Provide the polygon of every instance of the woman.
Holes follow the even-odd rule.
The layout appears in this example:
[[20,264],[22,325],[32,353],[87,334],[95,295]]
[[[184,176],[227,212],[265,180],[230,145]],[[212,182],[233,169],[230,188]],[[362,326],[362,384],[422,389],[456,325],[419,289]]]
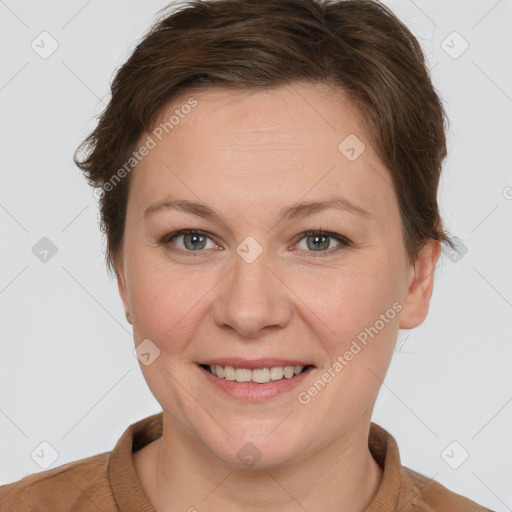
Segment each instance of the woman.
[[427,315],[441,243],[452,244],[442,227],[436,197],[442,163],[446,153],[443,108],[427,73],[421,49],[412,34],[387,8],[371,0],[328,2],[317,0],[219,0],[212,2],[193,1],[159,21],[116,74],[108,107],[75,160],[97,191],[107,243],[107,264],[116,278],[145,379],[164,411],[130,426],[111,451],[30,476],[0,489],[0,510],[275,511],[480,511],[488,510],[402,465],[392,435],[371,421],[372,411],[392,356],[399,330],[419,326]]

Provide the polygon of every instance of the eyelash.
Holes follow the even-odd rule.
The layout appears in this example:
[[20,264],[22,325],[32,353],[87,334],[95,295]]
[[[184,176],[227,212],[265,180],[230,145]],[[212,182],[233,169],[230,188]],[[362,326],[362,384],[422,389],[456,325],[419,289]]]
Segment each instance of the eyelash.
[[[349,247],[353,244],[349,239],[341,235],[327,231],[323,231],[321,230],[310,230],[303,232],[295,238],[295,244],[310,236],[323,236],[334,239],[340,243],[340,245],[334,248],[323,251],[305,251],[308,257],[316,258],[330,255],[340,250],[345,247]],[[197,253],[204,252],[204,250],[198,250],[196,251],[171,248],[171,242],[180,236],[188,234],[195,234],[205,236],[213,241],[210,235],[204,231],[192,229],[184,229],[167,234],[158,241],[158,246],[166,246],[167,249],[173,252],[184,253],[192,253],[194,258]]]

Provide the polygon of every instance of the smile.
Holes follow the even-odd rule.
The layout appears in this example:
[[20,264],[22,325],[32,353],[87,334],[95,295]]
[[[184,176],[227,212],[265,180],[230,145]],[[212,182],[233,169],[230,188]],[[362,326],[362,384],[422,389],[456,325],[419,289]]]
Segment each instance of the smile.
[[210,365],[200,365],[209,371],[213,375],[219,378],[229,381],[235,381],[239,383],[250,382],[261,384],[286,379],[290,379],[308,369],[311,365],[301,366],[303,365],[291,366],[278,366],[267,368],[258,368],[254,369],[238,368],[232,366]]
[[196,364],[205,379],[207,386],[216,394],[220,392],[222,396],[228,396],[240,402],[262,402],[286,393],[297,387],[315,370],[315,366],[308,364],[304,365],[268,366],[260,367],[262,363],[251,369],[229,365],[207,364]]

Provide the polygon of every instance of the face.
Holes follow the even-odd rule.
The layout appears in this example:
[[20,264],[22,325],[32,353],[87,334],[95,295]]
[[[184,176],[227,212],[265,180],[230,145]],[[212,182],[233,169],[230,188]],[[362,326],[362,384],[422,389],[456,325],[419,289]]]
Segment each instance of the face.
[[[132,172],[122,255],[117,264],[119,288],[129,322],[133,325],[135,344],[148,340],[152,363],[140,365],[148,385],[174,427],[215,458],[239,467],[245,463],[244,450],[257,457],[261,465],[273,466],[306,457],[358,429],[365,433],[376,397],[392,355],[399,328],[411,328],[422,322],[427,312],[438,246],[429,242],[415,265],[410,265],[405,251],[398,204],[388,173],[379,160],[353,106],[340,93],[324,85],[296,84],[261,91],[238,93],[218,88],[191,94],[162,112],[153,132],[140,137],[141,147],[150,135],[155,144]],[[239,379],[271,380],[267,383],[239,382],[215,376],[200,364],[239,367],[233,374]],[[290,378],[277,367],[305,366],[305,371]],[[181,114],[171,129],[158,129],[158,123],[168,121],[177,109]],[[224,376],[233,377],[228,367]]]

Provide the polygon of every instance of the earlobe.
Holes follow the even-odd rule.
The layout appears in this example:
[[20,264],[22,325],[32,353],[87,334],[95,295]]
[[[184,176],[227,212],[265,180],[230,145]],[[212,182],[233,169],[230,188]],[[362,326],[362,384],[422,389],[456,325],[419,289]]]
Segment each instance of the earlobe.
[[435,268],[441,252],[441,244],[438,240],[430,239],[422,248],[415,263],[411,267],[409,283],[403,306],[404,305],[400,318],[399,327],[402,329],[411,329],[420,325],[425,319],[428,313],[430,300],[432,295],[434,282]]

